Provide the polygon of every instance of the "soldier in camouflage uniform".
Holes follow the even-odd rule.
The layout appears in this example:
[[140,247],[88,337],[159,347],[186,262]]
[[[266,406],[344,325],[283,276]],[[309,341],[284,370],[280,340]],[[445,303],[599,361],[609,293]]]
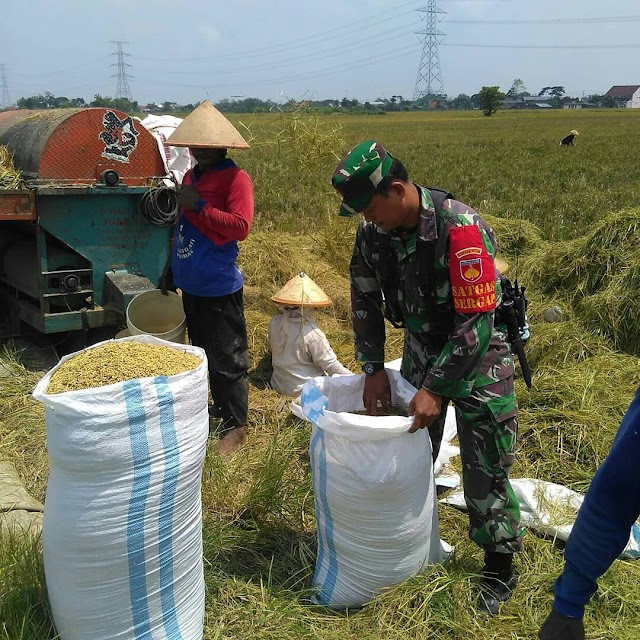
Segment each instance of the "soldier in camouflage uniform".
[[445,193],[410,183],[405,167],[376,141],[366,141],[356,146],[339,162],[331,181],[343,198],[340,215],[362,214],[364,219],[358,227],[350,269],[353,325],[357,357],[367,375],[363,399],[368,413],[375,416],[379,401],[384,408],[390,401],[389,381],[383,366],[385,355],[385,316],[394,326],[405,328],[401,374],[419,390],[412,401],[408,412],[415,417],[410,431],[429,427],[435,460],[440,446],[448,401],[455,405],[463,471],[464,492],[469,515],[471,539],[485,551],[484,577],[478,605],[481,610],[495,615],[501,603],[509,598],[517,580],[512,565],[513,553],[522,549],[519,505],[507,476],[514,459],[517,428],[517,407],[513,384],[514,364],[504,325],[494,323],[495,311],[501,300],[500,281],[494,265],[496,242],[493,231],[474,210]]

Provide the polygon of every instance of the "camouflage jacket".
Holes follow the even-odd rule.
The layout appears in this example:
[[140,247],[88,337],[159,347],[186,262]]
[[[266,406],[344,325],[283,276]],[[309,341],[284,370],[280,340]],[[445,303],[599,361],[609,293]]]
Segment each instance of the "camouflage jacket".
[[[488,385],[513,375],[514,363],[503,326],[494,326],[494,311],[460,313],[454,309],[449,262],[450,231],[457,226],[477,225],[483,243],[492,263],[496,250],[496,240],[490,227],[467,205],[452,199],[445,200],[440,211],[436,212],[428,189],[417,186],[421,193],[421,207],[418,229],[410,233],[395,232],[389,233],[363,220],[358,227],[350,269],[352,309],[352,317],[357,359],[361,361],[384,361],[385,333],[385,316],[396,325],[401,325],[414,339],[406,342],[419,344],[423,352],[411,360],[411,368],[420,367],[423,371],[412,371],[411,378],[421,380],[424,388],[445,397],[467,397],[474,388]],[[501,299],[499,279],[496,277],[495,290],[496,305]],[[424,244],[416,250],[417,243]]]

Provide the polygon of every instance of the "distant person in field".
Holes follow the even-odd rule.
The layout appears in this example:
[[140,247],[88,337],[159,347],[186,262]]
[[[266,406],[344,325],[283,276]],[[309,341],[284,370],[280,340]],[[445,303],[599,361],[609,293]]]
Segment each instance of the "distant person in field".
[[640,392],[638,390],[622,421],[609,454],[594,476],[581,507],[565,548],[565,568],[555,584],[555,598],[552,610],[539,631],[539,639],[544,640],[585,640],[585,632],[583,621],[584,609],[597,588],[597,581],[607,570],[624,549],[628,542],[632,526],[640,514]]
[[323,332],[319,328],[315,320],[314,313],[315,308],[329,306],[331,301],[318,285],[302,271],[270,299],[281,307],[281,312],[271,320],[268,331],[268,346],[272,355],[273,373],[271,380],[272,387],[281,394],[297,397],[306,381],[317,376],[340,374],[351,374],[352,372],[341,364]]
[[574,129],[575,130],[571,130],[569,134],[563,138],[560,142],[560,146],[573,146],[574,144],[574,138],[579,135],[578,131]]
[[245,149],[249,146],[232,124],[206,100],[183,120],[167,140],[168,146],[189,147],[196,161],[196,166],[185,173],[179,191],[180,214],[175,227],[171,266],[171,272],[175,286],[181,289],[189,336],[192,344],[204,349],[208,358],[210,390],[213,402],[209,409],[210,415],[221,419],[218,448],[221,453],[232,453],[246,440],[249,384],[248,380],[249,356],[243,297],[243,274],[237,265],[238,243],[248,237],[254,214],[254,195],[252,182],[248,174],[227,157],[227,149]]

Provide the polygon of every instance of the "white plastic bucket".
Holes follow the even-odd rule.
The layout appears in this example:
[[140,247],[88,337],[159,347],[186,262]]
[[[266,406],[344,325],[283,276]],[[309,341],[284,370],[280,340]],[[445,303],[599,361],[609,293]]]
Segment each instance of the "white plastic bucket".
[[151,335],[169,341],[180,343],[185,343],[186,320],[181,297],[175,293],[170,291],[164,296],[160,290],[156,289],[144,292],[134,297],[129,304],[126,311],[126,320],[128,329],[131,335]]

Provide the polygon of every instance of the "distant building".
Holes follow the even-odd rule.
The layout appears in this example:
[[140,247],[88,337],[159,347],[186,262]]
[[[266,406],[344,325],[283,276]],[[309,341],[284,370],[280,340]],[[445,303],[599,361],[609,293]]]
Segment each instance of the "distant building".
[[549,95],[541,96],[537,96],[524,96],[523,99],[525,103],[544,104],[548,104],[550,100],[554,97]]
[[563,104],[563,109],[568,109],[572,110],[579,109],[589,109],[596,108],[596,105],[585,100],[572,100]]
[[518,109],[524,107],[524,103],[521,97],[515,98],[505,98],[502,102],[502,107],[506,109]]
[[614,85],[607,92],[604,97],[613,98],[619,107],[636,108],[640,108],[640,85]]
[[552,96],[522,96],[520,97],[503,99],[503,108],[510,109],[550,109],[554,106],[548,103],[552,98]]

